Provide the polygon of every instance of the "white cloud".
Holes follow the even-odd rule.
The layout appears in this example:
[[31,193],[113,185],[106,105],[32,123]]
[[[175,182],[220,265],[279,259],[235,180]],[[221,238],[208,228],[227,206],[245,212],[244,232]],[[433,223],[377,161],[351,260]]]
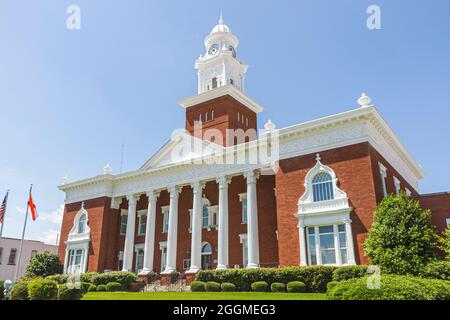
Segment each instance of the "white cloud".
[[62,223],[63,214],[64,210],[64,204],[61,204],[57,209],[49,213],[44,213],[46,212],[39,213],[38,211],[39,216],[38,219],[49,222],[54,224],[59,225]]
[[51,229],[48,231],[44,232],[44,235],[38,237],[38,240],[43,242],[47,244],[50,244],[55,245],[58,237],[59,231],[58,231]]
[[16,206],[16,210],[20,213],[24,214],[26,212],[26,208],[20,207],[21,206]]

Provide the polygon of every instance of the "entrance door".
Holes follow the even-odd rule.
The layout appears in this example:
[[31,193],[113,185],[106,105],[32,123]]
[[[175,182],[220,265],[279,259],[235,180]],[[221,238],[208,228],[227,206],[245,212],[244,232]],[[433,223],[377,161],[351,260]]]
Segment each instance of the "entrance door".
[[212,269],[212,248],[210,244],[209,243],[205,243],[202,248],[202,259],[201,264],[202,269],[206,270],[207,269]]

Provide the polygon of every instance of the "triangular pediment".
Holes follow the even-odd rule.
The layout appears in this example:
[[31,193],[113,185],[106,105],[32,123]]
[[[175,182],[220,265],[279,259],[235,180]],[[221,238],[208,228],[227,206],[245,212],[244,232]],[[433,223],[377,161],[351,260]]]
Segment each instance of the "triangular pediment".
[[140,169],[144,171],[153,169],[160,168],[182,163],[190,162],[195,159],[210,155],[215,154],[224,150],[222,146],[208,141],[202,140],[189,134],[184,131],[173,134],[171,139],[164,144]]

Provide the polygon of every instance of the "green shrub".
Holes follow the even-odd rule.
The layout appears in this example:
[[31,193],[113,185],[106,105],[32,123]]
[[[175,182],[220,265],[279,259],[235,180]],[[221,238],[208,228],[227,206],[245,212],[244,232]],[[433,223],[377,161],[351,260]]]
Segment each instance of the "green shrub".
[[97,290],[97,286],[96,286],[92,284],[90,284],[88,290],[88,292],[96,292]]
[[419,201],[412,199],[403,192],[398,195],[388,195],[378,206],[375,213],[375,217],[367,239],[364,244],[365,253],[370,259],[373,264],[379,266],[384,273],[406,275],[419,275],[424,266],[436,259],[436,254],[438,247],[438,236],[431,224],[431,211],[421,209]]
[[58,282],[58,284],[62,284],[67,282],[69,275],[67,274],[56,274],[48,276],[47,275],[46,279],[51,280]]
[[212,281],[210,281],[205,283],[205,288],[207,292],[220,292],[221,290],[221,285],[219,283]]
[[107,289],[106,285],[100,284],[101,285],[97,285],[97,292],[106,292],[107,290]]
[[0,280],[0,300],[3,300],[4,298],[4,282],[5,282],[4,280]]
[[200,281],[194,281],[190,283],[190,288],[192,292],[204,292],[206,291],[206,287],[204,282]]
[[108,292],[112,292],[123,291],[123,287],[120,283],[116,282],[111,282],[106,285],[106,289]]
[[306,292],[306,288],[307,290],[305,283],[298,281],[292,281],[288,283],[287,284],[287,292],[292,293],[302,293]]
[[81,286],[70,285],[64,284],[60,284],[58,290],[58,299],[61,300],[80,300],[84,294],[83,290],[82,290]]
[[57,255],[46,252],[42,252],[44,253],[39,253],[34,256],[29,263],[26,270],[25,276],[30,277],[45,277],[56,274],[61,273],[63,267]]
[[353,266],[348,266],[340,267],[333,271],[332,281],[341,281],[350,279],[363,277],[367,275],[367,272],[368,266],[364,265],[357,265]]
[[136,281],[137,277],[134,273],[128,272],[118,271],[114,271],[116,272],[110,272],[94,275],[92,278],[92,282],[93,284],[98,286],[98,285],[102,284],[106,285],[111,282],[115,282],[119,283],[124,287],[128,287],[129,284]]
[[226,282],[221,284],[221,290],[224,292],[236,292],[237,290],[236,286],[232,283],[228,283]]
[[235,284],[238,291],[250,291],[252,282],[263,281],[270,283],[278,282],[285,283],[293,281],[300,281],[306,284],[307,291],[312,292],[326,292],[326,286],[328,282],[332,281],[332,275],[336,267],[328,266],[308,266],[306,267],[267,268],[253,269],[239,269],[217,270],[203,270],[198,273],[196,280],[205,282],[210,281],[214,281],[220,283],[226,282]]
[[424,278],[428,278],[444,280],[450,281],[450,261],[436,261],[426,265],[423,269],[420,275],[420,276]]
[[56,281],[45,279],[39,278],[33,280],[28,283],[28,293],[30,300],[56,300],[58,295],[58,284]]
[[450,229],[446,229],[440,238],[440,248],[443,252],[447,261],[450,261]]
[[327,298],[333,300],[446,300],[450,299],[450,281],[431,279],[426,279],[409,276],[389,275],[382,275],[380,279],[380,288],[368,289],[368,277],[358,278],[342,281],[331,287],[327,292]]
[[10,294],[10,300],[29,300],[28,287],[28,279],[23,279],[12,286]]
[[[339,282],[337,281],[332,281],[328,283],[327,286],[327,292],[336,286]],[[343,279],[342,281],[344,281]]]
[[99,275],[99,273],[95,272],[87,272],[89,273],[84,273],[80,274],[80,279],[79,279],[81,282],[92,283],[92,279],[95,277]]
[[275,282],[271,284],[270,288],[272,292],[285,292],[286,290],[286,285],[283,283]]
[[257,292],[267,292],[269,288],[269,286],[267,282],[263,281],[259,281],[252,283],[251,286],[252,291]]

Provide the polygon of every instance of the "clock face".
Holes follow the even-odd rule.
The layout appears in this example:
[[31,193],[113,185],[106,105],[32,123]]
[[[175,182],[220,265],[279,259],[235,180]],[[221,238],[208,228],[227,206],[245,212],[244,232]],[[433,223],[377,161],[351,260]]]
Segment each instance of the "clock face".
[[228,48],[232,53],[232,55],[235,59],[236,57],[236,52],[234,47],[230,45]]
[[212,45],[211,45],[208,51],[208,54],[212,56],[212,55],[216,55],[218,53],[219,49],[219,45],[218,44],[214,44]]

